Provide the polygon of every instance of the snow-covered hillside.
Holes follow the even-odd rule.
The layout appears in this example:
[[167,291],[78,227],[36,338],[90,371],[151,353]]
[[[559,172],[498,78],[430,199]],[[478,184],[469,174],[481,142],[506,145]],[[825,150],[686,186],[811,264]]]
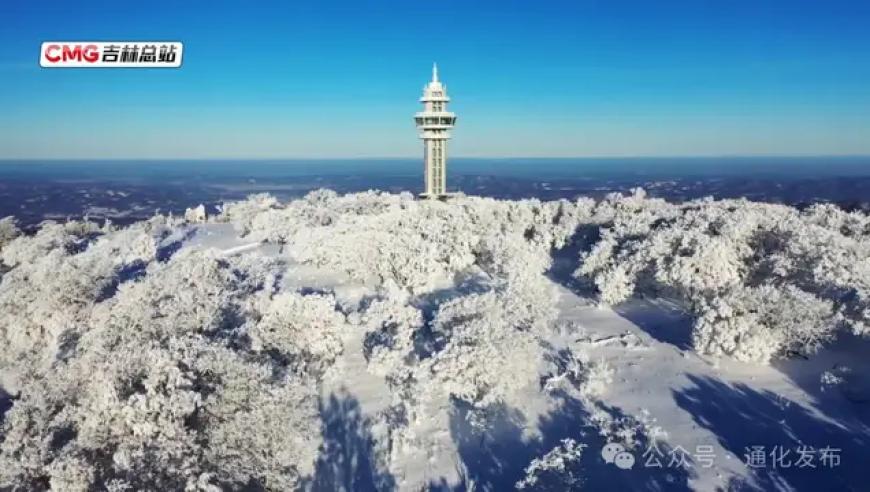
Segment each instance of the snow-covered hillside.
[[865,465],[870,456],[870,217],[822,204],[806,210],[740,200],[669,203],[636,193],[570,202],[508,201],[459,196],[445,202],[416,200],[409,194],[360,193],[342,196],[322,189],[286,204],[264,194],[224,206],[220,214],[207,219],[195,208],[183,218],[161,216],[124,228],[86,222],[46,223],[34,236],[21,235],[10,218],[0,221],[0,490],[456,490],[862,490],[867,482]]

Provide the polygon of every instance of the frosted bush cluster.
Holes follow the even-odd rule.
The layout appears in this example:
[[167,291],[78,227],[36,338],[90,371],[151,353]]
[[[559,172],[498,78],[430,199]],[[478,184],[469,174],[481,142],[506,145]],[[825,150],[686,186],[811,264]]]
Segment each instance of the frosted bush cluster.
[[[228,213],[218,219],[231,221],[251,239],[286,243],[289,256],[296,261],[347,274],[351,279],[373,286],[381,292],[348,317],[348,323],[366,330],[364,349],[370,372],[385,377],[397,398],[390,411],[409,423],[410,429],[393,429],[394,448],[427,447],[425,431],[414,428],[422,421],[419,417],[454,400],[464,401],[485,421],[490,408],[516,403],[523,389],[536,389],[545,351],[539,338],[553,325],[556,315],[554,286],[542,275],[551,267],[551,250],[565,246],[581,221],[585,220],[592,207],[591,200],[548,202],[533,200],[511,202],[465,196],[447,202],[419,201],[409,194],[394,195],[372,192],[341,196],[321,190],[283,206],[268,206],[249,219]],[[451,292],[441,298],[443,289]]]
[[[449,202],[419,201],[407,193],[396,195],[372,192],[341,196],[329,191],[317,191],[282,208],[261,197],[256,197],[251,204],[226,206],[220,220],[231,221],[252,239],[289,243],[292,257],[299,261],[347,273],[354,279],[381,284],[390,281],[416,295],[436,289],[438,283],[476,264],[494,275],[507,271],[538,273],[549,266],[551,248],[563,245],[573,232],[583,211],[576,204],[566,201],[542,203],[535,200],[510,202],[468,197]],[[257,214],[240,218],[238,210],[252,209],[261,210]],[[520,269],[511,268],[511,264],[525,261],[532,263]]]
[[586,446],[578,443],[572,439],[564,439],[561,443],[541,457],[533,460],[526,468],[524,478],[516,484],[516,488],[522,490],[526,489],[537,490],[572,490],[581,484],[581,478],[572,467],[576,467]]
[[597,427],[599,435],[603,437],[607,442],[618,442],[628,449],[636,449],[644,443],[658,440],[663,441],[667,439],[668,433],[658,425],[656,419],[652,417],[647,409],[642,409],[638,416],[617,416],[599,407],[594,407],[591,412],[590,421]]
[[277,199],[268,194],[258,194],[249,196],[247,200],[223,204],[220,208],[220,220],[233,223],[239,231],[245,233],[249,231],[251,226],[251,222],[269,211],[279,206]]
[[545,376],[542,389],[548,393],[561,392],[574,396],[583,401],[589,401],[603,393],[612,380],[614,371],[605,360],[593,361],[585,354],[578,354],[569,349],[565,349],[553,357],[554,370]]
[[[0,373],[13,376],[13,403],[0,428],[0,489],[25,490],[292,490],[308,484],[326,448],[321,390],[343,363],[347,340],[360,340],[367,371],[384,379],[392,397],[388,408],[370,421],[382,431],[374,444],[379,453],[416,449],[424,455],[439,446],[431,421],[448,422],[455,404],[467,410],[473,425],[484,428],[499,409],[520,407],[527,392],[565,393],[588,403],[604,391],[613,374],[608,364],[570,351],[557,351],[547,341],[558,329],[555,285],[545,274],[551,270],[554,249],[583,250],[572,259],[579,282],[595,288],[602,302],[616,304],[635,294],[668,296],[681,300],[695,318],[694,343],[703,352],[761,361],[786,354],[809,352],[845,327],[860,335],[870,333],[870,223],[866,216],[820,205],[804,211],[743,201],[698,201],[677,205],[647,198],[640,190],[629,196],[612,195],[601,201],[507,201],[459,196],[447,202],[415,200],[410,194],[362,193],[342,196],[324,189],[285,204],[266,194],[223,206],[218,216],[188,218],[231,223],[248,240],[283,244],[275,258],[254,253],[226,256],[205,249],[178,247],[178,239],[197,224],[160,216],[123,228],[86,222],[44,223],[36,233],[21,235],[12,219],[0,219]],[[333,288],[292,290],[283,281],[296,262],[340,274],[365,291],[354,300]],[[583,446],[567,441],[531,464],[523,486],[534,488],[542,476],[566,479]],[[621,425],[593,408],[593,419],[606,435],[629,442],[645,425]]]
[[336,302],[333,296],[316,294],[306,295],[290,292],[284,292],[278,294],[262,293],[255,298],[253,318],[249,323],[247,331],[253,349],[262,352],[267,352],[293,366],[294,370],[303,373],[321,373],[330,367],[343,348],[340,339],[341,333],[346,324],[345,316],[336,310]]
[[[542,352],[532,330],[532,324],[546,321],[532,320],[529,314],[528,305],[522,302],[513,305],[510,293],[487,292],[463,297],[445,304],[440,307],[433,323],[436,336],[443,340],[443,346],[426,360],[422,369],[435,380],[431,385],[459,399],[480,407],[503,402],[518,390],[535,384]],[[546,302],[546,297],[539,300]]]
[[[417,391],[420,397],[398,402],[397,412],[415,412],[415,401],[460,399],[482,408],[510,399],[517,388],[534,385],[542,352],[537,337],[556,317],[551,286],[541,275],[550,265],[550,249],[564,244],[579,221],[575,204],[464,199],[452,204],[416,201],[410,196],[372,193],[344,196],[321,190],[286,205],[264,195],[224,206],[216,220],[232,222],[249,239],[287,243],[293,260],[348,274],[354,280],[373,283],[376,293],[357,306],[341,304],[331,292],[291,292],[279,287],[286,262],[253,255],[223,257],[198,249],[174,250],[170,239],[182,236],[184,222],[162,216],[122,229],[87,222],[45,223],[34,235],[20,236],[10,220],[5,220],[1,260],[6,273],[0,284],[1,371],[17,375],[14,405],[4,418],[0,443],[0,488],[82,490],[94,488],[215,490],[230,488],[293,489],[311,475],[322,441],[318,385],[343,351],[342,336],[349,330],[363,330],[370,371],[385,376],[400,397]],[[457,275],[475,279],[473,287],[448,299],[438,298],[438,290],[451,286]]]
[[[297,368],[306,366],[309,360],[299,361],[291,348],[300,344],[282,343],[287,338],[262,336],[277,317],[294,315],[299,323],[318,319],[321,300],[289,302],[280,296],[272,299],[277,305],[268,304],[262,292],[272,290],[274,278],[268,264],[248,264],[242,259],[220,259],[206,252],[182,251],[165,264],[152,265],[143,281],[121,286],[118,294],[98,313],[100,330],[88,333],[98,339],[90,346],[103,347],[104,352],[95,354],[100,360],[125,348],[134,354],[150,348],[114,378],[120,396],[143,406],[147,426],[168,420],[143,437],[141,447],[130,450],[132,462],[122,461],[124,476],[141,476],[136,466],[166,470],[157,457],[141,453],[161,444],[162,432],[169,432],[165,445],[191,444],[176,451],[185,460],[198,456],[198,461],[175,464],[172,449],[165,452],[172,475],[163,477],[172,488],[193,487],[193,482],[227,487],[254,486],[279,490],[293,487],[301,477],[311,472],[319,442],[319,424],[316,393],[312,378]],[[308,352],[317,355],[330,352],[314,342]],[[323,326],[312,324],[309,339],[314,338]],[[124,413],[114,401],[109,401],[110,410]],[[253,328],[241,320],[259,320]],[[173,409],[174,400],[181,399],[181,408]],[[177,289],[167,294],[167,285],[175,285]],[[151,390],[149,384],[154,379],[158,389]],[[121,428],[138,435],[140,430]],[[127,442],[130,435],[122,434],[122,441]],[[248,307],[253,296],[258,302]],[[155,391],[157,400],[149,401]]]
[[0,283],[0,333],[4,340],[1,370],[18,374],[16,402],[6,416],[0,436],[0,486],[20,490],[86,490],[102,487],[112,490],[219,490],[250,487],[277,490],[291,489],[312,472],[320,443],[320,421],[314,371],[330,363],[341,348],[333,333],[342,327],[343,316],[335,312],[329,298],[286,293],[273,296],[275,265],[247,257],[224,259],[204,251],[182,250],[166,261],[156,261],[157,247],[166,227],[161,217],[118,231],[101,231],[86,223],[48,224],[35,236],[17,238],[3,252],[3,261],[15,264]]
[[386,296],[372,301],[362,312],[352,313],[349,317],[349,321],[361,327],[365,332],[364,353],[369,364],[369,371],[384,377],[398,385],[411,376],[412,368],[406,363],[415,356],[414,342],[424,325],[423,315],[420,310],[410,305],[401,297]]
[[0,253],[0,261],[12,269],[3,276],[0,288],[0,336],[4,349],[0,354],[0,365],[14,364],[37,365],[50,364],[56,355],[70,340],[74,340],[88,329],[89,318],[95,303],[112,288],[122,270],[153,260],[156,253],[155,234],[162,225],[156,222],[147,222],[117,233],[110,239],[102,237],[103,233],[95,224],[85,222],[63,224],[47,223],[32,237],[22,236],[10,242]]
[[834,335],[837,327],[846,327],[858,334],[870,334],[870,220],[862,213],[847,213],[829,205],[818,205],[804,211],[780,205],[749,202],[744,200],[700,200],[676,205],[645,197],[641,190],[630,196],[612,195],[596,207],[596,215],[602,222],[599,239],[582,258],[576,276],[592,280],[603,303],[616,304],[635,294],[672,297],[682,301],[695,318],[693,337],[695,348],[703,353],[732,356],[738,359],[765,362],[776,356],[811,352]]
[[21,233],[14,218],[10,216],[0,219],[0,250],[2,250],[5,245],[17,237]]

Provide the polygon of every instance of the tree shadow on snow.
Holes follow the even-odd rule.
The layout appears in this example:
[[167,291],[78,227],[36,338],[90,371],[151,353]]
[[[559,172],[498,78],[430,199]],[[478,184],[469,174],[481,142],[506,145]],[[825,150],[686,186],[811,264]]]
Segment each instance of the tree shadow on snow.
[[148,263],[141,260],[136,260],[128,264],[123,265],[116,273],[112,281],[103,288],[94,301],[97,303],[105,301],[115,296],[121,284],[138,280],[146,275]]
[[692,335],[693,321],[692,317],[683,311],[673,303],[660,299],[647,300],[643,299],[632,299],[612,308],[615,312],[641,329],[659,342],[670,344],[681,350],[690,350],[692,346]]
[[438,308],[445,303],[455,299],[473,294],[481,294],[491,289],[488,278],[483,274],[470,274],[458,278],[455,286],[439,289],[419,297],[413,301],[413,306],[421,310],[424,322],[422,328],[417,331],[414,336],[414,345],[415,353],[420,359],[424,359],[443,349],[447,341],[443,336],[436,336],[432,329],[432,321]]
[[12,396],[6,392],[4,388],[0,387],[0,425],[2,425],[5,420],[6,413],[12,408],[14,402]]
[[158,246],[156,254],[156,260],[160,262],[166,262],[170,260],[174,254],[180,250],[186,241],[188,241],[196,235],[197,231],[197,227],[191,227],[184,231],[181,237],[170,242],[162,241],[160,245]]
[[595,286],[588,280],[574,277],[574,273],[580,265],[580,254],[587,252],[600,238],[600,226],[595,224],[585,224],[579,226],[571,237],[562,248],[551,251],[552,265],[545,275],[550,279],[582,297],[594,297],[596,290]]
[[[858,420],[852,424],[863,427],[863,432],[870,434],[870,360],[867,356],[870,352],[870,339],[845,332],[839,334],[837,339],[823,347],[819,352],[807,357],[795,357],[774,361],[772,365],[812,397],[815,408],[825,413],[830,418],[842,420]],[[822,375],[827,371],[837,379],[826,384],[822,383]]]
[[[566,485],[564,472],[557,477],[547,477],[533,486],[531,490],[584,490],[675,491],[688,490],[688,479],[692,475],[690,465],[683,467],[651,467],[644,464],[643,453],[652,446],[643,436],[631,453],[637,461],[632,469],[624,470],[604,461],[600,452],[608,441],[591,421],[591,415],[580,401],[563,393],[556,393],[556,399],[559,403],[557,410],[540,418],[537,424],[539,436],[530,440],[522,435],[527,424],[520,413],[501,405],[488,409],[489,425],[484,433],[470,424],[471,406],[464,403],[457,403],[451,419],[451,434],[458,449],[464,483],[452,488],[444,482],[430,484],[430,490],[485,490],[490,491],[513,490],[517,482],[523,479],[525,471],[531,460],[542,456],[569,437],[586,446],[579,461],[569,466],[568,471],[576,480],[572,485]],[[599,404],[598,408],[617,421],[629,420],[619,409]],[[667,465],[666,457],[673,449],[665,443],[657,442],[657,450],[663,454],[663,465]]]
[[[96,297],[95,302],[99,303],[114,297],[121,285],[128,282],[132,282],[140,279],[146,275],[147,269],[149,263],[142,260],[136,260],[130,263],[125,264],[116,271],[114,277],[111,282],[104,287]],[[185,231],[181,238],[168,243],[161,242],[157,249],[155,257],[156,261],[161,262],[166,262],[170,260],[174,254],[180,251],[185,242],[191,239],[196,233],[196,229],[192,228]]]
[[[646,332],[656,340],[673,345],[681,350],[691,349],[692,318],[674,304],[661,300],[652,300],[632,299],[614,308],[614,311]],[[545,276],[566,288],[579,297],[595,299],[598,290],[590,279],[574,277],[574,273],[581,265],[580,256],[589,250],[600,238],[600,226],[595,224],[580,225],[563,248],[551,251],[552,264]]]
[[[750,467],[752,483],[732,484],[732,490],[866,490],[867,466],[870,461],[870,434],[856,430],[800,404],[768,391],[759,391],[742,384],[730,384],[708,377],[688,375],[693,386],[674,392],[674,398],[678,405],[692,415],[697,424],[713,432],[722,446],[746,462],[748,453],[756,451],[754,462],[757,466]],[[797,449],[803,445],[815,448],[812,457],[799,461],[801,455]],[[826,447],[833,449],[826,453],[829,459],[823,463],[821,450]],[[834,465],[834,455],[839,455],[839,464]],[[765,457],[758,456],[759,445]]]
[[320,411],[322,422],[323,442],[315,467],[315,474],[302,485],[301,490],[320,491],[373,491],[394,490],[396,486],[394,478],[388,473],[380,469],[374,450],[374,440],[370,431],[370,424],[363,414],[358,401],[348,394],[332,394],[326,402],[321,402]]
[[449,287],[438,289],[420,296],[413,300],[413,305],[423,312],[424,320],[428,324],[431,320],[438,307],[445,303],[455,299],[473,294],[478,294],[483,293],[491,289],[489,278],[484,274],[479,273],[475,274],[459,274],[455,280],[455,284]]

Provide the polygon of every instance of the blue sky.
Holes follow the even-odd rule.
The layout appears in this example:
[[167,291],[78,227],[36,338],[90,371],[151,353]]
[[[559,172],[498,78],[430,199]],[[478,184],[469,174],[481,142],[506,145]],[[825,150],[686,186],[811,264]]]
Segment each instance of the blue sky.
[[[459,117],[450,154],[466,156],[605,156],[870,154],[870,2],[865,0],[575,1],[322,1],[304,2],[99,2],[7,1],[0,4],[0,158],[236,158],[418,156],[422,152],[411,118],[433,61],[437,61]],[[185,43],[184,66],[179,69],[42,69],[38,66],[39,44],[46,40],[178,40]]]

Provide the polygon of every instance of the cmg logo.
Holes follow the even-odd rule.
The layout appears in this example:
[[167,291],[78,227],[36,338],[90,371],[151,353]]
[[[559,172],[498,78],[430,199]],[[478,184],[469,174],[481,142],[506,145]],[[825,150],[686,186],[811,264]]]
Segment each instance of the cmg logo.
[[47,68],[85,68],[89,67],[144,68],[176,68],[181,66],[183,47],[181,42],[155,41],[115,41],[109,42],[55,41],[49,41],[41,43],[40,58],[40,66]]
[[96,63],[100,58],[100,52],[98,46],[94,44],[83,45],[79,44],[72,45],[68,44],[46,44],[43,45],[43,58],[50,63],[55,64],[61,62],[77,61],[80,62]]

